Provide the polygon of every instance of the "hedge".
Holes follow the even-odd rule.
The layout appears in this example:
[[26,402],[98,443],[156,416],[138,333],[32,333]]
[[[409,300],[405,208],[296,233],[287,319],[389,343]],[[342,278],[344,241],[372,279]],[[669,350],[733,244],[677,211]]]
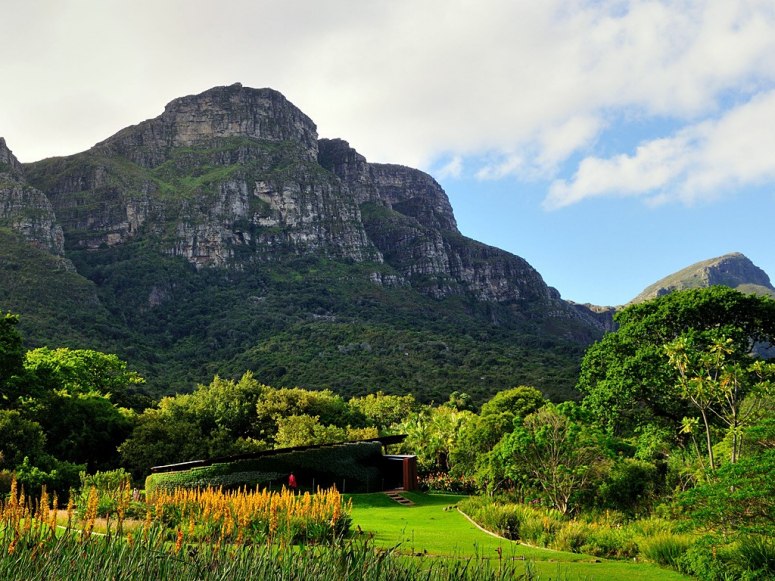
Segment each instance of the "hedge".
[[280,487],[287,484],[287,477],[293,471],[300,489],[336,486],[340,492],[358,492],[380,490],[382,486],[382,445],[378,442],[358,442],[341,444],[306,450],[299,450],[260,457],[213,464],[176,472],[153,473],[146,480],[146,494],[152,494],[155,489],[222,487],[226,489],[245,487],[251,488]]

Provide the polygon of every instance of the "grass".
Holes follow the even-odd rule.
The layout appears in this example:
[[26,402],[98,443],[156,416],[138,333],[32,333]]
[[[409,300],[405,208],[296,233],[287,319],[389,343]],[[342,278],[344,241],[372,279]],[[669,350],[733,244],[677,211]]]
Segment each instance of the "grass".
[[453,507],[464,496],[403,493],[405,497],[414,502],[414,506],[402,506],[381,493],[352,495],[352,530],[372,537],[375,546],[392,547],[398,546],[407,553],[431,557],[468,559],[473,557],[532,561],[534,571],[543,579],[594,579],[636,581],[690,579],[684,575],[649,564],[598,559],[592,556],[533,547],[495,537],[480,530]]

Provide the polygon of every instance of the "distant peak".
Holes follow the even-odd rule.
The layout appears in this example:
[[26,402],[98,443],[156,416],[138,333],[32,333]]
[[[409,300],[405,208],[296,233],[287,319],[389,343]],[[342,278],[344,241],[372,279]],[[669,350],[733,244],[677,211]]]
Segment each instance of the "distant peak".
[[637,303],[652,299],[679,290],[683,290],[691,288],[703,288],[715,285],[725,286],[749,293],[763,294],[775,296],[775,289],[772,285],[768,275],[741,252],[734,252],[696,263],[666,277],[651,285],[630,302]]

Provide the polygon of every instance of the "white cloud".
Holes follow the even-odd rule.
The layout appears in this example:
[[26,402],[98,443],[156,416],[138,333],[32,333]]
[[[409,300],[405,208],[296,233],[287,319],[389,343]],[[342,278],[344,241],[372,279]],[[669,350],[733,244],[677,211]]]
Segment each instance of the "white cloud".
[[0,32],[8,51],[0,69],[5,89],[0,97],[0,132],[23,161],[81,150],[125,126],[159,114],[165,103],[176,97],[235,82],[280,90],[318,124],[321,136],[345,138],[370,160],[427,167],[442,155],[469,157],[487,155],[492,163],[478,170],[481,178],[551,176],[563,162],[594,147],[602,129],[628,111],[647,118],[655,114],[695,124],[720,112],[723,97],[748,97],[775,85],[775,8],[771,0],[720,1],[716,0],[544,0],[537,2],[450,0],[326,0],[231,0],[225,3],[212,0],[139,0],[129,3],[35,0],[5,7]]
[[437,177],[442,179],[447,177],[456,178],[461,176],[463,168],[463,161],[462,157],[458,155],[449,160],[446,164],[437,169],[433,172]]
[[633,155],[618,155],[608,158],[588,157],[581,161],[572,180],[555,180],[543,205],[549,209],[557,209],[591,198],[609,196],[615,197],[636,196],[643,197],[651,203],[681,202],[688,205],[717,198],[734,189],[758,184],[775,179],[775,123],[775,89],[732,109],[717,119],[705,121],[686,127],[670,137],[648,141],[639,146]]

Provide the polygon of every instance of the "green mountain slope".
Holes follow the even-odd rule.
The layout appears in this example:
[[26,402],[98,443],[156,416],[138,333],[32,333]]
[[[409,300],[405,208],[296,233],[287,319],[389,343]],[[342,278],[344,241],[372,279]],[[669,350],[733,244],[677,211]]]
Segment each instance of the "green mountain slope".
[[[584,306],[568,304],[524,259],[466,238],[459,232],[447,196],[433,178],[412,168],[369,163],[342,140],[318,140],[315,124],[276,91],[232,85],[177,99],[159,116],[123,130],[84,153],[15,167],[28,183],[46,196],[64,235],[64,253],[93,293],[93,316],[105,322],[98,324],[80,315],[67,321],[74,336],[92,338],[92,348],[114,350],[147,377],[150,389],[159,394],[188,390],[218,374],[239,374],[251,368],[262,381],[277,386],[328,387],[347,394],[381,389],[439,401],[459,389],[480,399],[517,384],[534,384],[556,399],[572,397],[576,368],[585,345],[601,335],[608,321]],[[61,331],[45,322],[62,318],[62,304],[43,300],[29,341],[61,344]],[[7,304],[24,317],[35,310],[22,300]],[[35,284],[46,287],[51,276],[42,268]]]

